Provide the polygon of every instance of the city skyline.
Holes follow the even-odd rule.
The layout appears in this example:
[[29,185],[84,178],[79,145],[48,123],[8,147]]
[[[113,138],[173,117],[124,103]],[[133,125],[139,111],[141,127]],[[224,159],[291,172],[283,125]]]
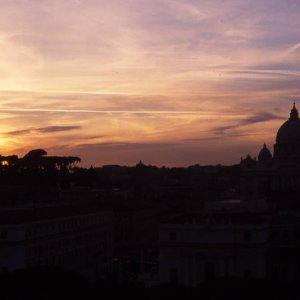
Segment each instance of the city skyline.
[[287,119],[294,100],[299,104],[300,86],[300,60],[299,21],[300,4],[295,1],[275,1],[271,2],[238,0],[232,1],[190,1],[163,0],[99,1],[94,0],[62,2],[54,1],[1,1],[0,12],[0,39],[2,51],[0,55],[1,80],[0,85],[1,155],[15,154],[22,155],[35,148],[44,148],[51,155],[74,155],[82,157],[83,165],[125,164],[132,165],[141,159],[147,164],[174,166],[185,166],[195,164],[238,164],[240,157],[247,154],[257,155],[264,141],[272,151],[277,129]]

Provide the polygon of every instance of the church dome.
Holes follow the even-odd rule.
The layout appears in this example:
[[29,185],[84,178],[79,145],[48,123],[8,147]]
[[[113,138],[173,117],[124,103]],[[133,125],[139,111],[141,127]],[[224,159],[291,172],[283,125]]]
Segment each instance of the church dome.
[[293,107],[290,114],[290,118],[279,128],[276,139],[276,143],[274,146],[274,159],[277,161],[283,161],[286,163],[299,164],[300,162],[300,122],[299,115],[294,103]]
[[282,125],[279,129],[276,138],[276,142],[277,144],[286,143],[300,142],[300,121],[298,111],[295,106],[295,102],[294,104],[290,114],[290,118],[284,123]]
[[272,155],[270,151],[266,146],[266,144],[264,144],[262,149],[260,151],[258,157],[258,161],[263,162],[270,161],[272,159]]

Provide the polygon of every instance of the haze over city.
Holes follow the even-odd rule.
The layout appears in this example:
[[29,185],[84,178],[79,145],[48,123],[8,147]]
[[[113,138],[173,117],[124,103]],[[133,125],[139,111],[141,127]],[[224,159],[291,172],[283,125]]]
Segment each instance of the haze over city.
[[300,104],[300,17],[300,1],[257,1],[237,0],[233,1],[119,0],[106,1],[102,0],[66,1],[0,0],[0,40],[1,46],[0,61],[1,79],[0,83],[1,155],[13,154],[24,155],[29,149],[42,148],[52,155],[73,155],[81,157],[83,165],[124,164],[133,165],[141,159],[147,164],[174,166],[185,166],[193,164],[238,164],[241,155],[256,154],[264,142],[272,149],[277,129],[288,117],[293,101]]

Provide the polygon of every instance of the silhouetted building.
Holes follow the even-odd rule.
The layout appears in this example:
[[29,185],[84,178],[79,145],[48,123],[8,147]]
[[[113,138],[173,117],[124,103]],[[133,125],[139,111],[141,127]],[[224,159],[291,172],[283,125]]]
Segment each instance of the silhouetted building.
[[300,164],[300,121],[298,111],[294,103],[293,107],[290,113],[290,117],[287,121],[282,124],[277,133],[276,139],[276,143],[274,146],[274,160],[278,162],[289,164],[296,164],[294,163]]
[[300,212],[296,210],[284,210],[273,215],[272,219],[270,223],[269,244],[267,256],[268,262],[268,277],[274,281],[283,282],[292,282],[300,279]]
[[187,286],[196,286],[200,283],[218,278],[231,276],[241,278],[269,279],[280,282],[287,281],[294,281],[300,279],[300,207],[299,203],[300,195],[300,121],[297,109],[294,103],[289,119],[278,129],[273,157],[265,143],[260,151],[257,158],[253,158],[249,155],[240,161],[241,198],[214,202],[208,201],[200,213],[182,214],[161,224],[160,231],[159,257],[160,261],[159,277],[162,283],[171,282]]
[[300,194],[300,119],[295,104],[294,104],[290,114],[290,118],[282,124],[277,133],[273,156],[265,144],[259,153],[258,160],[249,156],[241,160],[241,185],[242,199],[248,202],[249,207],[251,206],[253,210],[264,209],[270,209],[271,207],[292,208],[299,207],[299,203],[298,199]]
[[129,208],[125,209],[115,209],[114,214],[114,253],[115,261],[114,265],[118,282],[132,282],[147,274],[149,280],[150,275],[157,274],[158,266],[158,223],[156,211],[152,209],[138,209]]
[[109,212],[95,211],[91,208],[68,206],[51,207],[7,210],[0,211],[0,270],[5,271],[13,271],[19,269],[42,266],[54,266],[63,267],[77,272],[92,280],[104,276],[112,271],[113,230],[113,215]]
[[248,213],[212,213],[208,215],[195,214],[179,216],[170,220],[160,226],[160,283],[175,283],[186,286],[196,286],[204,282],[223,277],[258,278],[265,278],[267,274],[267,265],[266,254],[268,245],[269,233],[269,227],[268,216],[264,215],[255,215]]

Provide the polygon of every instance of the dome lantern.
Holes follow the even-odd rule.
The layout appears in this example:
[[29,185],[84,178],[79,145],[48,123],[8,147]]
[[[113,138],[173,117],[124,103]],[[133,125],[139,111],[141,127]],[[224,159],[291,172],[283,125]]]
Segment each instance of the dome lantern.
[[295,100],[293,103],[293,107],[290,113],[290,119],[299,119],[298,109],[297,111],[295,104]]

